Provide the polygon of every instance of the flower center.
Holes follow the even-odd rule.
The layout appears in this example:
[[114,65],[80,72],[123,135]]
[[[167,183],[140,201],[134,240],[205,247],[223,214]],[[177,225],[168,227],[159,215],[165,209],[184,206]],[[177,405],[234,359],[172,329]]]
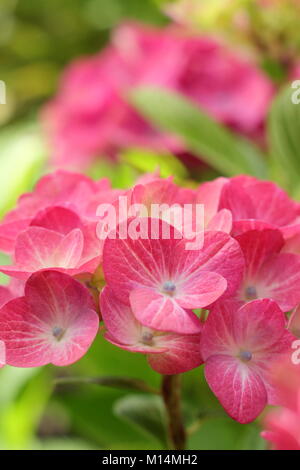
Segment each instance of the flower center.
[[256,299],[258,298],[257,291],[255,286],[247,286],[245,290],[245,294],[246,300],[251,300]]
[[163,292],[171,296],[175,293],[176,289],[176,286],[174,282],[172,281],[167,281],[162,285]]
[[244,362],[249,362],[252,358],[252,353],[249,351],[241,351],[239,354],[239,358]]
[[60,341],[63,337],[65,333],[65,330],[62,328],[58,326],[54,326],[52,330],[52,334],[57,341]]
[[148,345],[152,345],[153,343],[153,337],[154,335],[152,331],[150,330],[145,330],[142,332],[142,336],[141,339],[142,343]]

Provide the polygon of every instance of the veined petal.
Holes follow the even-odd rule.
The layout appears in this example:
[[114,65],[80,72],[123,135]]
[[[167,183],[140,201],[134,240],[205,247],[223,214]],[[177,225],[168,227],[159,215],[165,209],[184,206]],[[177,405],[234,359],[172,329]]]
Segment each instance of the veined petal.
[[267,393],[263,382],[258,374],[246,365],[232,357],[224,355],[211,356],[206,362],[205,367],[205,376],[208,383],[213,392],[217,397],[228,414],[234,419],[241,423],[248,423],[254,420],[262,411],[267,403]]

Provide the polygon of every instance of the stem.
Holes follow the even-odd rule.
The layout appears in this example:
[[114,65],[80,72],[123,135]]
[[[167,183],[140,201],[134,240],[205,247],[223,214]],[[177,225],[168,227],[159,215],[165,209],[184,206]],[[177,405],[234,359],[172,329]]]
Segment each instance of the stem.
[[183,422],[181,408],[181,379],[180,375],[165,375],[162,379],[162,395],[164,402],[167,414],[168,420],[168,433],[169,437],[172,447],[176,450],[184,450],[186,441],[186,434]]

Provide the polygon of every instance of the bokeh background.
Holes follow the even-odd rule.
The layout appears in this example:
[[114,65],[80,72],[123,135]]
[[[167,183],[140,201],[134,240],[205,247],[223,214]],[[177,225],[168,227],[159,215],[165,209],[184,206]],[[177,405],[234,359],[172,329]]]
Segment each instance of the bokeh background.
[[[33,187],[38,178],[52,167],[49,148],[41,128],[40,111],[44,103],[56,93],[61,72],[68,63],[79,56],[96,53],[108,43],[112,30],[124,21],[132,20],[164,28],[175,18],[185,28],[223,38],[242,57],[250,58],[268,75],[278,92],[287,82],[296,64],[300,49],[299,12],[296,1],[274,1],[272,11],[257,17],[257,10],[253,12],[253,29],[241,28],[244,16],[233,16],[233,9],[244,3],[248,8],[249,2],[183,1],[166,8],[166,2],[158,0],[0,0],[0,77],[7,85],[7,103],[0,106],[0,217],[14,205],[19,195]],[[90,384],[76,384],[54,385],[57,377],[92,377],[106,375],[127,375],[145,380],[154,387],[159,386],[159,376],[148,367],[143,356],[119,350],[99,337],[86,356],[75,365],[63,370],[49,366],[41,369],[17,369],[6,367],[0,371],[0,449],[163,449],[166,444],[164,440],[164,412],[158,398]],[[184,407],[187,423],[191,424],[197,418],[199,423],[189,441],[190,449],[263,449],[266,445],[260,436],[260,422],[243,426],[229,419],[213,396],[203,378],[201,368],[184,375]],[[203,156],[206,163],[191,169],[175,158],[144,151],[139,153],[124,148],[124,155],[116,163],[108,159],[99,160],[84,171],[94,177],[110,176],[115,187],[127,187],[133,184],[137,176],[161,166],[164,177],[173,174],[187,185],[193,185],[202,180],[226,173],[226,158],[209,149],[209,142],[204,142],[209,153],[203,154],[200,136],[198,157]],[[292,159],[283,175],[281,152],[266,152],[267,142],[261,143],[256,149],[248,148],[247,152],[255,170],[281,183],[294,195],[298,195],[299,162]],[[143,416],[147,410],[148,422],[141,427],[139,412]],[[222,138],[214,128],[212,140]],[[1,254],[0,263],[4,263],[7,259]],[[6,284],[7,280],[2,274],[1,282]],[[216,158],[210,164],[211,154]],[[233,150],[239,154],[241,147]],[[261,159],[263,168],[257,163]]]

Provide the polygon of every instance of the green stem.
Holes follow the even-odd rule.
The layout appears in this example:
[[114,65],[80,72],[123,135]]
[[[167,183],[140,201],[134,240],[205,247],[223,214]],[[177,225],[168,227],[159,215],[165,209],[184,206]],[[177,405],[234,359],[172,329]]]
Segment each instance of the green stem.
[[168,433],[170,442],[172,446],[175,450],[184,450],[186,443],[186,434],[184,426],[182,417],[181,404],[181,379],[180,375],[165,375],[162,379],[162,386],[161,388],[168,419]]

